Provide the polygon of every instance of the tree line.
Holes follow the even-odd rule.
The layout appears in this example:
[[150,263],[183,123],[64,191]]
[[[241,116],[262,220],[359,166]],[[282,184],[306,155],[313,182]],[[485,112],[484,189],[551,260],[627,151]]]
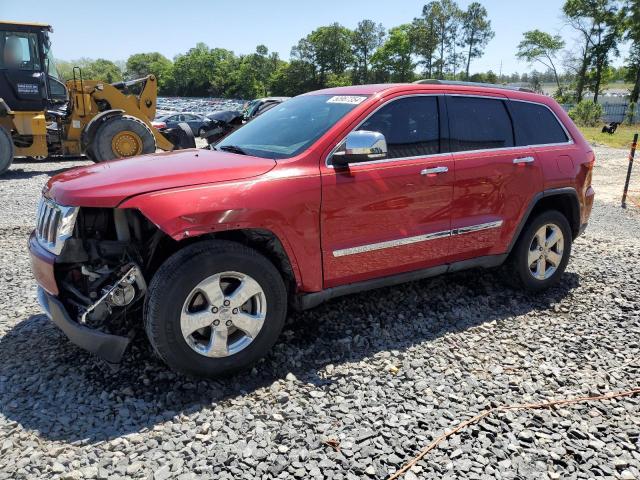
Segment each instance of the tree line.
[[[517,57],[531,63],[541,64],[553,75],[557,88],[554,96],[561,102],[581,102],[587,92],[593,93],[593,102],[596,103],[605,85],[612,80],[617,79],[626,80],[632,84],[630,99],[631,103],[637,104],[640,91],[640,0],[565,0],[562,10],[565,21],[576,33],[577,43],[569,49],[565,49],[565,41],[559,36],[538,29],[525,32],[517,48]],[[630,50],[623,67],[616,69],[611,67],[611,60],[620,56],[619,48],[623,42],[629,42]],[[563,67],[570,81],[561,82],[560,67]]]
[[[566,0],[562,8],[565,21],[576,31],[579,42],[569,50],[561,36],[539,30],[526,31],[514,54],[529,65],[540,65],[545,69],[524,74],[503,75],[492,71],[471,74],[472,62],[483,55],[488,42],[495,37],[486,7],[475,1],[464,10],[453,0],[435,0],[424,5],[421,14],[408,23],[388,29],[369,19],[361,20],[353,31],[337,23],[319,27],[300,40],[292,47],[289,61],[282,60],[276,52],[270,52],[265,45],[259,45],[253,54],[237,55],[228,49],[210,47],[201,43],[170,60],[157,52],[133,54],[124,62],[84,59],[74,62],[58,62],[62,77],[69,78],[74,64],[83,68],[84,78],[100,79],[111,82],[154,74],[158,79],[160,94],[167,96],[211,96],[233,98],[252,98],[270,95],[292,96],[308,91],[327,87],[378,82],[409,82],[419,78],[453,79],[497,83],[527,83],[538,89],[541,83],[552,81],[557,85],[556,97],[562,101],[580,101],[587,92],[593,92],[595,101],[606,83],[621,76],[633,84],[632,100],[637,101],[640,85],[640,0]],[[630,43],[630,52],[623,69],[611,68],[611,60],[619,55],[619,47],[624,42]]]

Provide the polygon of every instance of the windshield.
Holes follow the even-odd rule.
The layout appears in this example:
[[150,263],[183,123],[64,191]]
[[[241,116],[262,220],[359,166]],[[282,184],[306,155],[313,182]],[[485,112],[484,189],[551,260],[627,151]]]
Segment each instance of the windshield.
[[232,147],[249,155],[277,159],[290,158],[302,152],[310,146],[346,114],[368,97],[361,96],[307,95],[294,98],[268,110],[225,138],[216,145],[216,149],[228,149]]

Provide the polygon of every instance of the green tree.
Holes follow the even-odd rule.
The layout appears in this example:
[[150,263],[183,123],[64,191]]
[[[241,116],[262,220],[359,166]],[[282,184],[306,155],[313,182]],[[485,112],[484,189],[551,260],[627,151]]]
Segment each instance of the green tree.
[[271,76],[270,81],[271,94],[282,96],[293,96],[313,90],[317,88],[314,78],[315,72],[312,64],[301,60],[293,60],[289,63],[283,62],[278,66]]
[[637,104],[640,96],[640,0],[627,0],[624,7],[623,13],[625,17],[626,39],[631,42],[625,79],[633,83],[630,98],[631,103]]
[[425,15],[423,10],[423,16],[414,19],[409,30],[409,36],[413,51],[420,59],[419,64],[424,66],[424,75],[428,78],[432,78],[435,59],[435,52],[438,45],[438,38],[436,28],[436,21],[434,15]]
[[152,52],[148,53],[141,53],[130,55],[125,64],[126,77],[129,79],[141,78],[151,74],[156,77],[158,82],[159,92],[164,95],[173,93],[171,89],[173,82],[173,63],[161,54],[157,52]]
[[[445,78],[445,72],[451,69],[454,73],[460,57],[455,50],[461,24],[462,12],[456,3],[452,0],[438,0],[428,3],[423,7],[422,20],[414,24],[414,35],[423,32],[426,36],[424,40],[415,43],[425,61],[430,49],[433,47],[433,60],[427,60],[429,75],[434,74],[438,78]],[[435,40],[435,48],[433,44]]]
[[331,74],[342,75],[353,62],[352,43],[352,31],[336,23],[331,25],[320,27],[299,41],[297,45],[292,48],[291,55],[294,59],[306,62],[312,65],[314,69],[314,82],[320,87],[327,86],[327,75]]
[[[610,54],[618,54],[617,45],[620,39],[620,31],[623,24],[623,17],[618,8],[618,0],[567,0],[563,7],[563,12],[570,25],[581,34],[581,56],[577,70],[576,98],[578,102],[583,98],[585,88],[589,86],[594,92],[594,102],[597,102],[602,82],[602,75],[609,61]],[[589,68],[593,68],[594,72],[591,76],[587,75]]]
[[387,39],[384,43],[375,53],[372,58],[372,63],[377,81],[388,82],[408,82],[414,80],[415,74],[414,70],[416,66],[412,58],[413,48],[411,40],[411,35],[412,25],[405,24],[391,29]]
[[495,34],[491,27],[491,23],[488,17],[487,9],[477,2],[472,2],[462,16],[462,30],[461,45],[466,51],[466,59],[465,78],[469,79],[469,74],[470,64],[472,59],[481,57],[488,42],[493,38]]
[[355,61],[354,72],[354,83],[358,84],[367,83],[369,79],[369,70],[372,56],[376,50],[381,46],[384,40],[386,30],[382,24],[377,24],[371,20],[366,19],[359,22],[352,36],[352,50]]
[[529,63],[538,62],[553,71],[558,90],[561,88],[560,82],[555,62],[557,54],[564,48],[565,43],[559,35],[552,35],[537,29],[530,31],[524,32],[523,39],[518,46],[516,55],[519,59],[523,59]]

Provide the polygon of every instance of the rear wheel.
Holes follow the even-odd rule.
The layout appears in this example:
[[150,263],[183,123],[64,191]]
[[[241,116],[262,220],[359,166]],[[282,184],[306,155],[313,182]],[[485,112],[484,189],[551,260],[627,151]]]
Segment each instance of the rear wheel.
[[197,243],[178,252],[163,264],[151,281],[144,311],[145,330],[155,351],[171,368],[189,374],[208,377],[228,375],[251,365],[264,356],[275,343],[284,324],[286,313],[286,291],[280,274],[270,261],[252,249],[232,242],[214,240]]
[[143,154],[154,153],[156,149],[155,137],[146,124],[134,117],[126,115],[108,118],[96,131],[92,141],[86,150],[89,157],[98,162],[120,158],[125,158]]
[[571,251],[572,235],[570,226],[565,216],[559,212],[554,210],[541,213],[529,223],[523,232],[514,250],[511,260],[516,277],[527,290],[538,291],[548,288],[558,282],[566,268]]
[[0,126],[0,175],[6,172],[10,167],[12,163],[14,156],[14,146],[12,138],[10,133],[4,128]]

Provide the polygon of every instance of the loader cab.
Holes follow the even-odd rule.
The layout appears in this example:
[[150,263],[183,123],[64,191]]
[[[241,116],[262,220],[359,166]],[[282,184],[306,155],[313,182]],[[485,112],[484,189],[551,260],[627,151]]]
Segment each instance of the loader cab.
[[51,52],[49,34],[52,30],[50,26],[42,24],[29,24],[0,22],[0,96],[12,111],[32,111],[36,112],[45,110],[53,103],[66,101],[67,97],[66,88],[59,78]]

